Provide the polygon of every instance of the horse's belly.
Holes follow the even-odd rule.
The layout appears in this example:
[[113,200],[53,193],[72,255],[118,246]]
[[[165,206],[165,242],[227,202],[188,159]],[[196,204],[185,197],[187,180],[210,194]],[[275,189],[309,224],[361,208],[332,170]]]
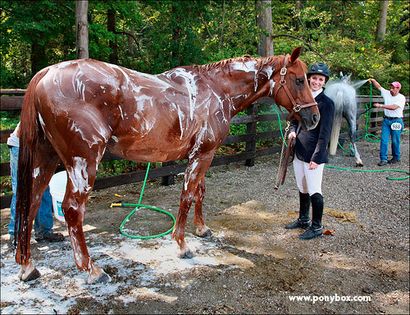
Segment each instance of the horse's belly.
[[146,141],[137,141],[135,138],[134,141],[123,139],[118,139],[118,142],[115,142],[115,135],[113,141],[110,141],[108,147],[110,152],[125,159],[141,162],[164,162],[177,160],[186,158],[189,151],[189,147],[181,143],[171,143],[167,142],[150,140]]

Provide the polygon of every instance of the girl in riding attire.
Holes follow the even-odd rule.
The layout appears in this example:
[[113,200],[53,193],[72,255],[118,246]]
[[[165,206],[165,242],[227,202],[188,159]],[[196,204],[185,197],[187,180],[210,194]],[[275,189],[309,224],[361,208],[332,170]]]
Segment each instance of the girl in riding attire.
[[[331,133],[335,110],[333,101],[324,94],[324,85],[328,81],[330,74],[328,66],[323,63],[315,63],[309,67],[307,75],[309,85],[316,102],[317,102],[320,114],[320,120],[317,126],[311,130],[303,130],[298,127],[299,122],[295,120],[291,122],[289,138],[296,138],[295,149],[295,157],[293,163],[294,171],[298,189],[300,202],[299,217],[297,220],[285,226],[286,229],[291,229],[300,228],[307,229],[298,237],[301,239],[311,239],[322,235],[323,231],[322,218],[324,205],[322,192],[321,188],[324,166],[328,161],[328,146]],[[311,222],[309,214],[310,204],[312,204],[312,220]]]

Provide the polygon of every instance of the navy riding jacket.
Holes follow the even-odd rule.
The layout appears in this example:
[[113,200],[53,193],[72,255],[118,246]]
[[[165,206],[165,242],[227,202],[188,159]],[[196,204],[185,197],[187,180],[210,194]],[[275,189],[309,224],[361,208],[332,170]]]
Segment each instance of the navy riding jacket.
[[[318,164],[327,163],[328,161],[328,146],[331,134],[335,108],[332,100],[324,94],[324,90],[318,95],[316,96],[315,101],[317,102],[320,114],[320,120],[317,126],[312,130],[308,131],[301,128],[297,135],[295,147],[295,153],[298,159],[308,163],[312,161]],[[291,122],[290,131],[297,131],[299,122],[295,120]]]

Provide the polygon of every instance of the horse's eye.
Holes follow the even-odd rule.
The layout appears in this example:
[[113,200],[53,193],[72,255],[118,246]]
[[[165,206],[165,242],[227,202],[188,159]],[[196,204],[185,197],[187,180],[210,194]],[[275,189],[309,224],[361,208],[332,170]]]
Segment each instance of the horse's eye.
[[296,79],[296,84],[299,85],[303,85],[304,83],[304,79]]

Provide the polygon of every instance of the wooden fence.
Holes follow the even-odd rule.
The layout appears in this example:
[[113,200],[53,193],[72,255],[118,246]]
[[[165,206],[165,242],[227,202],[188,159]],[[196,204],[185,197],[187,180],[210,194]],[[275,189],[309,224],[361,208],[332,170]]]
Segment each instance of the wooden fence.
[[[244,161],[246,166],[253,166],[256,157],[280,152],[280,141],[275,141],[269,146],[259,148],[256,143],[261,140],[266,140],[279,139],[280,135],[280,130],[275,130],[258,132],[257,129],[258,124],[264,122],[277,122],[279,114],[282,126],[287,113],[277,112],[281,114],[272,113],[264,114],[259,113],[259,109],[266,104],[274,106],[271,99],[265,98],[248,108],[245,115],[233,117],[231,124],[246,124],[246,134],[238,135],[229,135],[222,144],[225,145],[243,143],[245,144],[245,150],[239,153],[231,154],[217,155],[210,166],[224,165],[234,162]],[[97,178],[94,188],[96,190],[126,184],[142,181],[146,171],[140,170],[119,175],[101,178]],[[162,166],[154,168],[149,173],[149,179],[162,178],[162,184],[172,184],[175,175],[184,171],[186,167],[186,161],[177,161],[175,162],[163,163]],[[25,90],[21,89],[0,90],[1,111],[20,111]],[[370,101],[375,102],[381,102],[384,100],[379,96],[373,96],[372,99],[368,96],[357,96],[359,112],[358,127],[359,135],[364,134],[365,115],[359,115],[364,113],[369,106]],[[367,132],[376,133],[380,128],[380,123],[382,120],[383,110],[373,108],[370,111],[369,127]],[[10,175],[9,161],[1,161],[0,168],[0,177],[6,176]],[[0,208],[8,207],[11,199],[10,195],[1,196],[1,201]],[[0,133],[0,143],[4,144],[12,130],[2,130]],[[407,102],[405,113],[405,121],[408,126],[409,112],[409,97],[405,97]],[[115,160],[119,158],[107,152],[103,157],[103,161]]]

